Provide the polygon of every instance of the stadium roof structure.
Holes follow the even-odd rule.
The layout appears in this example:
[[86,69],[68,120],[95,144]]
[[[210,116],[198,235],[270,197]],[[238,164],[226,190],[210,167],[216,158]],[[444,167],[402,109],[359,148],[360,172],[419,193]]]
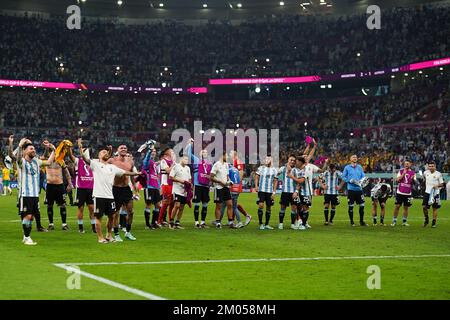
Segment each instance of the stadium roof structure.
[[[89,16],[149,19],[173,19],[202,20],[218,19],[235,20],[245,19],[267,15],[302,14],[307,15],[328,14],[346,15],[365,12],[368,6],[374,3],[368,0],[119,0],[1,0],[0,5],[0,10],[5,10],[35,12],[64,15],[68,6],[75,4],[80,6],[84,15]],[[401,6],[410,6],[433,3],[449,3],[449,0],[379,0],[375,2],[381,8]]]

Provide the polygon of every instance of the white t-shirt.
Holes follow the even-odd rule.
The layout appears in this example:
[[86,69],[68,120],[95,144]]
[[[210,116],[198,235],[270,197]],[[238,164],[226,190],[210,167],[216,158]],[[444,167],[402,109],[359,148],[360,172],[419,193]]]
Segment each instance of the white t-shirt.
[[[431,173],[431,171],[427,170],[423,173],[423,175],[425,179],[425,183],[426,187],[425,192],[426,193],[430,194],[433,187],[433,186],[438,185],[444,183],[443,177],[441,173],[438,171],[433,172],[435,173]],[[436,189],[438,190],[435,190],[435,194],[439,194],[440,189]]]
[[[183,167],[182,165],[177,163],[178,164],[175,164],[171,171],[169,176],[172,178],[180,179],[186,181],[192,180],[191,179],[191,174],[190,169],[187,165]],[[177,195],[186,196],[187,194],[184,187],[184,184],[182,183],[177,182],[173,181],[172,193]]]
[[[225,182],[229,181],[229,173],[228,171],[229,165],[228,163],[224,163],[220,161],[217,161],[213,166],[211,170],[211,175],[214,175],[216,180],[221,180],[219,181]],[[214,182],[214,187],[218,189],[222,189],[223,187],[221,184]]]
[[307,163],[304,168],[305,172],[305,177],[306,181],[309,185],[309,189],[311,192],[312,193],[313,188],[313,184],[312,184],[314,173],[315,173],[319,172],[320,168],[313,164]]
[[160,166],[161,170],[161,185],[165,186],[169,184],[168,180],[168,176],[170,176],[166,173],[169,168],[169,166],[164,158],[163,160],[162,158]]
[[90,166],[93,172],[94,178],[93,197],[98,198],[114,199],[112,191],[115,176],[122,176],[125,172],[124,170],[117,167],[111,164],[101,163],[98,159],[90,160]]

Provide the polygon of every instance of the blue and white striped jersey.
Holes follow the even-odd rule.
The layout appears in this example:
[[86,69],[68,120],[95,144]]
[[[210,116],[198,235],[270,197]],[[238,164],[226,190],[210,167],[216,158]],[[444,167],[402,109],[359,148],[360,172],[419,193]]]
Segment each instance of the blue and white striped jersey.
[[273,189],[274,179],[276,179],[278,174],[278,169],[273,167],[268,167],[264,165],[259,167],[256,173],[259,177],[259,183],[258,187],[260,192],[273,193]]
[[294,171],[293,175],[297,178],[305,178],[305,181],[299,185],[297,184],[300,190],[300,195],[305,196],[312,196],[312,191],[311,187],[312,183],[308,180],[310,179],[305,169],[305,168],[301,169],[298,169]]
[[20,188],[20,196],[25,197],[39,197],[40,185],[40,169],[43,164],[42,160],[36,158],[29,162],[23,158],[20,167],[20,175],[21,179]]
[[324,194],[331,195],[338,195],[339,193],[337,189],[336,190],[336,186],[338,186],[342,179],[342,172],[341,172],[337,170],[332,173],[332,172],[327,170],[323,173],[322,178],[323,183],[326,184],[326,190],[324,190]]
[[[293,179],[288,176],[287,168],[288,167],[284,166],[280,168],[279,173],[278,179],[283,182],[282,183],[282,192],[288,193],[292,193],[296,191],[296,183]],[[291,174],[294,175],[293,171],[297,168],[292,168],[291,170]]]

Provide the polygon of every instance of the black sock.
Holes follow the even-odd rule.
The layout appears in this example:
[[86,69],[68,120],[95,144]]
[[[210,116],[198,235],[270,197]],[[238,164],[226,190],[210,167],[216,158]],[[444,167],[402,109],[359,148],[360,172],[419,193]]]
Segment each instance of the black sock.
[[281,209],[279,215],[279,223],[283,223],[285,215],[285,209]]
[[83,224],[78,224],[79,229],[81,232],[84,228]]
[[132,231],[131,230],[131,224],[127,223],[126,226],[127,233],[128,232]]
[[382,216],[380,216],[380,223],[383,224],[384,222],[384,217]]
[[114,227],[113,230],[115,236],[118,236],[119,234],[119,228],[118,227]]
[[49,224],[53,224],[53,207],[47,207],[47,212],[48,216]]
[[333,207],[331,210],[330,222],[333,222],[333,220],[335,216],[335,210]]
[[376,224],[377,224],[377,216],[375,216],[377,215],[373,216],[373,223]]
[[329,213],[329,209],[328,208],[324,208],[324,211],[325,221],[328,222]]
[[175,225],[180,225],[180,221],[178,219],[175,221]]
[[96,225],[95,224],[91,224],[92,228],[92,230],[95,234],[96,232]]
[[201,214],[201,221],[205,221],[207,214],[207,205],[206,207],[202,207]]
[[432,221],[432,225],[435,225],[436,223],[436,219],[433,219]]
[[194,218],[196,222],[198,221],[199,217],[199,206],[197,203],[194,207]]
[[39,214],[35,214],[34,217],[35,217],[36,223],[37,228],[42,228],[41,221],[41,217],[40,212]]
[[351,224],[354,224],[353,213],[353,206],[349,206],[348,213]]
[[291,224],[295,224],[297,219],[297,212],[293,210],[291,210]]
[[126,225],[126,215],[119,214],[119,223],[121,228],[125,227]]
[[265,216],[266,214],[265,225],[269,225],[269,223],[271,215],[271,211],[266,211]]
[[308,219],[309,215],[309,211],[303,211],[302,214],[302,222],[304,226],[307,224]]
[[64,224],[66,224],[67,214],[66,207],[60,207],[60,213],[63,225]]
[[260,226],[262,223],[263,225],[263,210],[259,208],[258,209],[258,214],[257,212],[258,216]]
[[359,209],[360,221],[361,223],[364,222],[364,206],[360,206]]
[[31,232],[31,227],[27,224],[22,224],[24,235],[25,237],[29,237]]
[[152,223],[152,224],[156,224],[158,219],[159,213],[159,209],[154,208],[156,209],[153,210],[152,221],[151,219]]
[[150,209],[146,209],[148,208],[144,209],[144,213],[145,221],[146,226],[150,226]]

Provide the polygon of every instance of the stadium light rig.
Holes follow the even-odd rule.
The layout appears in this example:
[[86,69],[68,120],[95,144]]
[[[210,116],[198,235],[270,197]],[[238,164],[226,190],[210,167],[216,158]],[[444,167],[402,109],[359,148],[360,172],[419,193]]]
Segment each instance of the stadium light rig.
[[123,2],[122,0],[118,0],[117,3],[118,6],[120,6],[124,3]]
[[208,6],[205,2],[202,6],[203,8],[207,8]]
[[284,6],[286,4],[282,1],[280,1],[279,4],[280,6]]

